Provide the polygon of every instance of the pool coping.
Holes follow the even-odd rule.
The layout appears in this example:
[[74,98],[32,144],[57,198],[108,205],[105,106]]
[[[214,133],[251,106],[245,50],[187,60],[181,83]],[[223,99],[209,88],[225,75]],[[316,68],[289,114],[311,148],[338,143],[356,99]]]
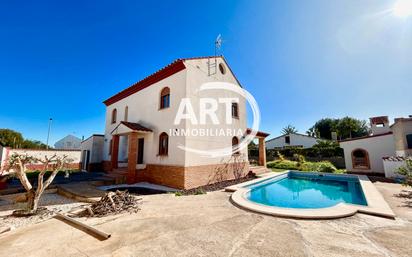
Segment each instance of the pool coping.
[[274,216],[283,217],[303,219],[328,219],[341,218],[351,216],[357,213],[362,213],[394,219],[395,215],[380,193],[366,175],[339,174],[321,173],[325,176],[357,177],[358,178],[368,205],[366,206],[344,203],[340,203],[332,207],[312,209],[306,209],[286,208],[271,206],[255,203],[247,199],[246,194],[252,189],[244,187],[281,176],[291,172],[290,170],[287,171],[266,175],[254,180],[249,181],[225,188],[225,191],[233,192],[231,199],[232,203],[242,208],[255,212]]

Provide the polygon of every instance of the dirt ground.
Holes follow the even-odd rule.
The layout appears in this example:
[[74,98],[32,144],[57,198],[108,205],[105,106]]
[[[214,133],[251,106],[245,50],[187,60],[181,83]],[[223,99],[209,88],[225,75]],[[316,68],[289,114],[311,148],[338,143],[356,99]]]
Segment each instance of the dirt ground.
[[214,192],[203,195],[182,196],[178,197],[171,194],[143,196],[142,210],[135,214],[125,214],[97,219],[98,218],[80,219],[101,230],[113,234],[109,240],[101,241],[58,220],[54,219],[8,232],[0,236],[0,256],[157,256],[319,256],[409,256],[412,251],[412,207],[407,203],[412,199],[396,196],[403,189],[400,185],[379,182],[374,183],[399,217],[394,220],[360,214],[347,218],[332,220],[298,220],[279,218],[247,212],[232,205],[229,200],[230,193],[222,192]]

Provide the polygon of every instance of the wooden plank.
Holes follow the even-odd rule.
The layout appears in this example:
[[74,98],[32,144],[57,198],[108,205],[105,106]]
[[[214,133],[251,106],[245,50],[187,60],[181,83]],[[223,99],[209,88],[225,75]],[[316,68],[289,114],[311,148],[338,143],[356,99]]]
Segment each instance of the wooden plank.
[[106,233],[96,229],[90,226],[72,218],[71,218],[59,213],[57,213],[55,217],[55,218],[60,220],[74,227],[87,233],[100,240],[105,240],[111,237],[111,234]]

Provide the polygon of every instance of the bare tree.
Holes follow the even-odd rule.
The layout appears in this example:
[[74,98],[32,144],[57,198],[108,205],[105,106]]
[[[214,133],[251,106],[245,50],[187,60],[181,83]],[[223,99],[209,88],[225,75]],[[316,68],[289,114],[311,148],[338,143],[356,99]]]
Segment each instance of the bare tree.
[[[14,215],[26,216],[36,214],[38,210],[39,201],[44,191],[52,182],[58,173],[60,171],[64,170],[67,164],[73,160],[68,159],[66,155],[61,157],[54,155],[50,157],[46,156],[41,159],[30,156],[27,154],[20,154],[14,153],[9,159],[6,168],[10,173],[8,174],[16,174],[26,191],[27,201],[27,208],[24,210],[18,210],[14,211]],[[27,177],[27,166],[31,164],[36,164],[41,163],[43,167],[38,175],[37,180],[37,188],[34,188]],[[48,170],[52,172],[51,173],[46,180],[44,179],[45,175]]]
[[230,179],[230,174],[231,172],[234,178],[235,179],[239,179],[245,176],[245,168],[246,164],[245,157],[243,154],[233,154],[229,159],[223,158],[222,157],[221,163],[223,164],[216,168],[214,173],[209,178],[208,184],[216,183],[217,182],[221,182]]
[[245,169],[246,163],[243,155],[241,154],[234,154],[232,157],[232,172],[235,179],[239,179],[245,176]]

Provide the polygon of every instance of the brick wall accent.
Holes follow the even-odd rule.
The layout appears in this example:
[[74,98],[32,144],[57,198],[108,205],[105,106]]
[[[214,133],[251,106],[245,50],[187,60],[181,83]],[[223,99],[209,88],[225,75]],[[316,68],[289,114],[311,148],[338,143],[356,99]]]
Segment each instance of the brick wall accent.
[[114,169],[118,168],[118,163],[119,145],[119,135],[113,135],[112,138],[112,143],[111,158],[112,168]]
[[[147,164],[145,169],[140,170],[136,170],[135,181],[129,181],[129,183],[138,182],[146,182],[158,184],[180,189],[188,189],[197,187],[216,182],[233,179],[235,178],[235,170],[243,176],[247,174],[249,170],[249,162],[242,162],[244,163],[232,164],[226,164],[206,165],[185,167],[181,166]],[[110,161],[103,161],[103,169],[106,171],[111,171],[111,166]]]
[[193,188],[221,181],[235,179],[235,173],[239,175],[236,176],[244,176],[248,173],[249,169],[249,164],[246,162],[242,163],[234,164],[227,164],[205,165],[197,166],[185,167],[184,188],[187,189]]
[[175,188],[182,189],[184,188],[184,167],[178,166],[161,165],[157,165],[147,164],[146,169],[142,170],[136,170],[136,182],[146,181],[152,183],[159,184]]
[[112,171],[113,167],[112,169],[111,161],[102,161],[102,165],[103,171],[107,172]]
[[135,179],[136,175],[137,154],[137,133],[133,132],[128,134],[128,166],[127,183],[132,184]]

